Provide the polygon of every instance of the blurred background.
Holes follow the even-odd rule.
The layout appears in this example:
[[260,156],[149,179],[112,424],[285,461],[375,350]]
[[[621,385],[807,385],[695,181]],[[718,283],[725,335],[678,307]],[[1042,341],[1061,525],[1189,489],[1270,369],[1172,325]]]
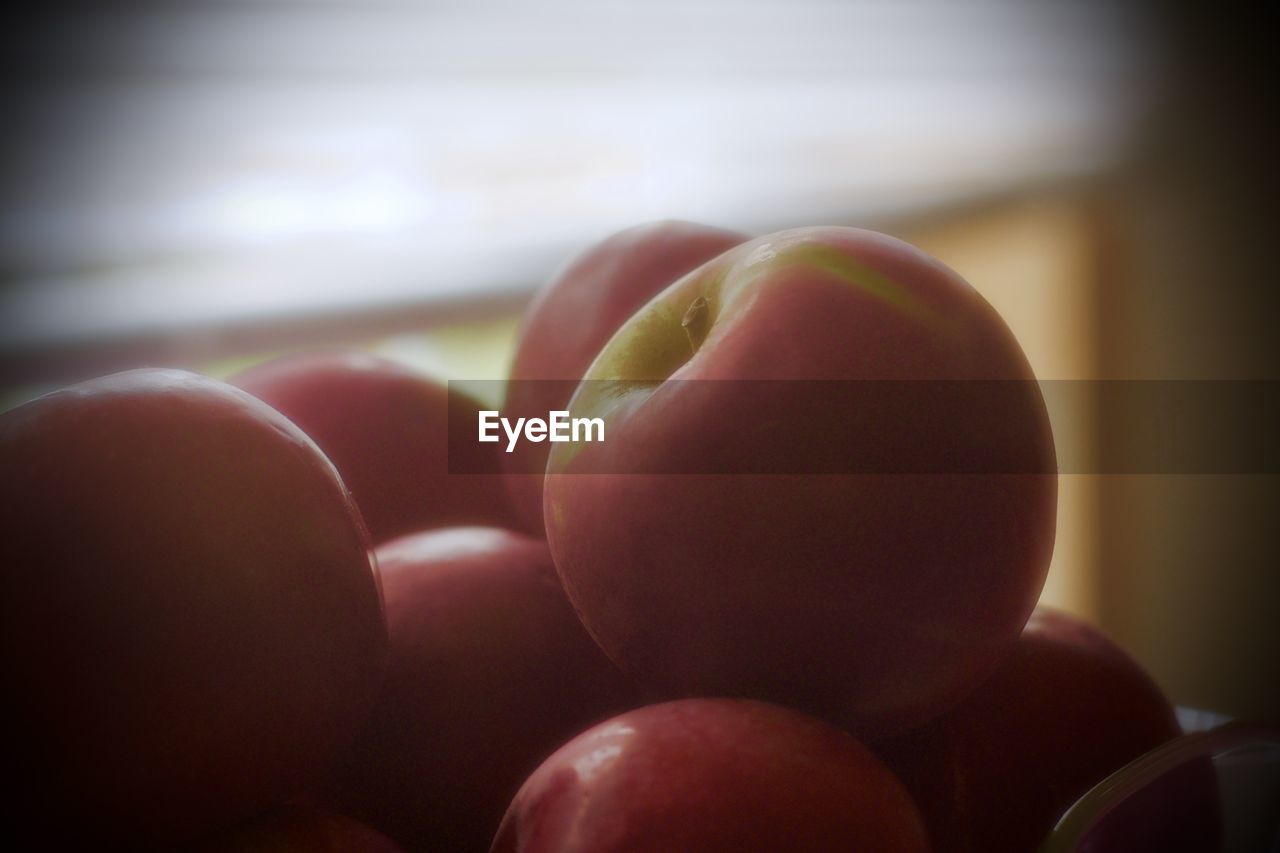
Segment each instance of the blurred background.
[[[1276,283],[1271,270],[1275,92],[1260,18],[1118,2],[654,0],[647,2],[331,0],[216,0],[44,5],[5,25],[4,128],[0,146],[0,406],[70,382],[141,364],[183,366],[218,375],[284,350],[338,344],[362,346],[451,379],[502,379],[524,303],[574,253],[620,228],[658,218],[689,219],[758,233],[823,222],[876,228],[915,242],[963,274],[1006,316],[1041,379],[1276,379]],[[1097,621],[1147,666],[1176,702],[1232,715],[1280,720],[1280,563],[1275,475],[1069,475],[1062,476],[1058,545],[1044,600]],[[1085,403],[1054,423],[1058,444],[1093,452],[1148,439],[1121,413]]]

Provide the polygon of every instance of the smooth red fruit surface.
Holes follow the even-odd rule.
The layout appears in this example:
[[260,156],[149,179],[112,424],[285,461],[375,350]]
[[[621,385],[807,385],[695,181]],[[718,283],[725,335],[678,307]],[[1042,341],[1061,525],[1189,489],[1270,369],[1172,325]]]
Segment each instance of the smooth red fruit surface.
[[894,775],[852,736],[814,718],[773,705],[748,700],[690,699],[655,705],[625,713],[584,732],[553,754],[528,778],[509,807],[492,848],[495,853],[565,853],[760,851],[927,851],[925,830],[915,805]]
[[393,541],[377,550],[385,590],[391,649],[388,674],[371,718],[355,747],[341,763],[325,798],[413,849],[463,851],[485,849],[505,807],[525,776],[561,742],[592,723],[637,703],[626,681],[586,635],[560,589],[545,542],[498,529],[463,528],[430,532]]
[[73,386],[6,413],[0,421],[0,478],[6,534],[0,541],[8,749],[16,753],[6,767],[25,801],[22,823],[46,840],[78,835],[87,846],[138,848],[167,845],[271,807],[296,792],[335,755],[371,704],[386,648],[385,622],[367,533],[333,466],[300,430],[265,404],[224,383],[180,371],[139,370]]
[[[473,460],[462,457],[474,447],[479,403],[396,362],[357,352],[318,352],[283,357],[249,369],[228,380],[279,410],[305,431],[333,461],[360,508],[375,544],[418,530],[462,524],[514,525],[514,518],[497,464],[477,453]],[[449,474],[451,445],[458,470],[472,473]]]
[[1040,609],[1033,615],[1009,659],[961,705],[923,729],[880,746],[877,751],[895,769],[919,803],[938,851],[1031,851],[1037,849],[1063,812],[1092,786],[1123,765],[1180,733],[1174,712],[1158,688],[1135,662],[1093,627],[1066,614]]
[[[573,260],[539,291],[527,311],[517,341],[504,413],[508,417],[547,417],[548,412],[565,408],[575,387],[603,345],[633,313],[669,285],[698,266],[748,239],[748,235],[690,222],[662,221],[630,228],[605,239]],[[517,446],[510,460],[508,485],[517,511],[529,529],[543,531],[542,485],[549,445],[525,442]]]
[[402,848],[384,835],[350,818],[300,805],[291,805],[279,808],[227,831],[196,847],[193,853],[402,853]]
[[[854,228],[808,228],[763,237],[731,250],[672,285],[629,320],[604,347],[570,404],[573,416],[601,417],[606,425],[604,442],[555,445],[549,461],[544,506],[548,537],[564,586],[590,633],[623,670],[669,695],[733,695],[771,700],[839,719],[861,733],[881,733],[922,723],[952,706],[983,679],[1010,648],[1038,599],[1052,550],[1057,499],[1053,443],[1041,394],[1017,342],[988,302],[948,269],[902,241]],[[910,404],[882,411],[865,407],[866,390],[884,386],[891,379]],[[1004,389],[995,408],[980,394],[952,393],[984,379]],[[868,458],[883,470],[840,466]]]

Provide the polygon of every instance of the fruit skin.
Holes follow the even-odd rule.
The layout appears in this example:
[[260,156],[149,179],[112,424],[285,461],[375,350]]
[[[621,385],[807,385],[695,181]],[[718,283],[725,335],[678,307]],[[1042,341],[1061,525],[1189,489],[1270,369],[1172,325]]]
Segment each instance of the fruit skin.
[[[509,417],[546,417],[549,411],[564,409],[578,383],[603,345],[637,309],[686,273],[750,238],[744,234],[691,222],[666,220],[633,227],[612,235],[575,258],[538,292],[526,313],[517,341],[503,413]],[[515,507],[527,529],[543,533],[542,482],[549,445],[522,442],[508,459],[508,487]]]
[[194,848],[193,853],[402,853],[402,848],[380,833],[349,818],[301,805],[289,805],[281,807],[216,836]]
[[1206,757],[1193,760],[1166,772],[1141,790],[1128,797],[1113,810],[1099,819],[1080,841],[1075,853],[1219,853],[1224,850],[1225,819],[1216,770],[1212,760]]
[[557,746],[582,728],[639,702],[630,685],[586,635],[561,590],[544,541],[493,528],[457,528],[417,534],[385,544],[376,551],[383,577],[390,636],[390,664],[377,704],[355,746],[341,762],[321,799],[379,829],[411,849],[464,851],[485,850],[508,802],[526,775]]
[[0,513],[8,529],[1,542],[3,647],[11,775],[21,781],[23,824],[43,840],[137,849],[168,846],[275,805],[296,792],[336,754],[371,703],[385,653],[386,635],[380,595],[364,524],[332,465],[296,426],[258,400],[222,382],[180,371],[138,370],[87,382],[40,398],[0,417]]
[[[1008,660],[961,705],[923,729],[876,747],[878,753],[897,772],[919,803],[937,851],[1036,850],[1067,808],[1095,784],[1125,764],[1181,733],[1173,710],[1154,683],[1137,664],[1096,629],[1073,616],[1041,608],[1034,613]],[[1150,849],[1214,849],[1161,842]],[[1206,830],[1203,820],[1196,832]]]
[[894,775],[853,737],[819,720],[778,706],[746,700],[688,699],[645,707],[619,716],[582,733],[549,757],[525,782],[506,813],[492,848],[495,853],[609,853],[613,851],[828,851],[873,850],[885,853],[928,850],[925,831],[916,807]]
[[[882,735],[923,723],[955,704],[987,675],[1010,648],[1038,599],[1052,550],[1056,504],[1055,452],[1043,401],[1021,349],[994,310],[953,272],[905,243],[863,230],[811,227],[759,238],[730,251],[674,284],[630,319],[601,351],[571,403],[572,416],[602,416],[607,423],[604,443],[553,446],[544,492],[548,538],[567,593],[596,641],[627,673],[665,695],[735,695],[775,701],[839,720],[857,733]],[[918,396],[913,405],[884,414],[861,407],[870,380],[974,380],[999,380],[1008,386],[1000,407],[983,406],[984,397]],[[865,473],[842,462],[870,458],[883,464],[887,473]],[[816,382],[734,380],[853,380],[820,397]],[[763,461],[797,473],[733,473]],[[951,458],[968,460],[980,473],[957,474],[944,467]]]
[[[281,357],[243,371],[228,380],[266,402],[299,425],[331,459],[359,505],[375,545],[416,530],[462,524],[515,525],[495,456],[481,451],[475,440],[479,403],[396,362],[355,351],[320,351]],[[469,472],[450,474],[450,452],[454,453],[454,470]]]

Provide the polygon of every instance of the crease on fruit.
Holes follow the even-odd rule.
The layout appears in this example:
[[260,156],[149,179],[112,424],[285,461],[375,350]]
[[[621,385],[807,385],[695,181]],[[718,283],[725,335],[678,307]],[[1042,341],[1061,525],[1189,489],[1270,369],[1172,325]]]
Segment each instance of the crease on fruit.
[[[718,296],[724,281],[725,271],[718,267],[704,266],[684,276],[631,317],[605,346],[590,367],[568,404],[571,417],[599,417],[605,421],[607,435],[611,418],[621,409],[633,409],[642,404],[654,390],[695,357],[710,334],[716,320]],[[563,472],[583,448],[583,442],[563,442],[552,447],[548,462],[548,472]],[[690,300],[681,312],[679,307],[685,298]]]
[[681,321],[681,326],[684,330],[690,345],[690,357],[695,354],[705,340],[710,328],[710,304],[705,296],[699,295],[690,304]]

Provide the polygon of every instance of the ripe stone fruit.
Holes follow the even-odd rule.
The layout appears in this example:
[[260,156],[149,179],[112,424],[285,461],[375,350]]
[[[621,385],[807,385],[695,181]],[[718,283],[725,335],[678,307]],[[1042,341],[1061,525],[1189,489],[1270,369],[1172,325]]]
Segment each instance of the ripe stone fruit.
[[852,736],[817,719],[777,706],[748,700],[690,699],[655,705],[624,713],[579,735],[548,758],[525,782],[507,810],[492,849],[497,853],[608,853],[615,851],[850,851],[927,851],[925,830],[914,803],[894,775]]
[[[251,368],[228,380],[273,406],[301,427],[333,461],[359,506],[375,544],[421,529],[475,523],[509,526],[514,522],[498,465],[482,454],[475,440],[479,407],[475,401],[396,362],[357,352],[315,352],[283,357]],[[457,470],[469,473],[450,474],[450,452]]]
[[45,396],[0,417],[0,507],[8,530],[0,543],[9,774],[17,780],[24,824],[43,839],[133,849],[179,843],[213,827],[248,817],[293,795],[334,756],[371,703],[385,652],[385,624],[367,533],[334,468],[300,430],[265,404],[222,382],[179,371],[141,370],[105,377]]
[[[1033,615],[1009,659],[961,705],[924,728],[876,748],[897,772],[920,804],[937,851],[1036,850],[1067,807],[1113,771],[1180,733],[1174,712],[1157,687],[1134,661],[1093,627],[1067,614],[1041,609]],[[1164,829],[1173,829],[1175,819],[1190,818],[1161,842],[1149,834],[1142,849],[1213,849],[1195,843],[1214,823],[1212,812],[1201,811],[1199,815],[1164,812]]]
[[[564,409],[573,391],[604,343],[633,313],[675,280],[707,261],[748,239],[744,234],[689,222],[663,221],[634,227],[608,237],[570,262],[535,297],[526,314],[518,338],[504,410],[509,417],[546,417],[549,411]],[[549,445],[523,442],[508,459],[508,484],[517,512],[527,527],[542,532],[542,485]]]
[[192,853],[402,853],[402,848],[380,833],[350,818],[299,805],[281,807],[224,832],[195,847]]
[[977,685],[1013,645],[1041,590],[1052,547],[1057,502],[1054,451],[1043,399],[1017,342],[988,302],[954,273],[904,242],[849,228],[807,228],[762,237],[731,250],[676,282],[627,321],[600,352],[571,402],[572,415],[605,419],[604,442],[555,445],[549,460],[544,504],[548,538],[566,590],[592,636],[623,669],[665,695],[731,695],[771,700],[834,718],[864,734],[909,728],[945,711]]
[[564,740],[598,720],[637,704],[626,681],[590,640],[565,599],[543,541],[499,529],[457,528],[412,535],[386,544],[377,551],[385,592],[391,647],[388,673],[370,720],[322,798],[384,832],[413,850],[485,851],[505,807],[525,776]]

